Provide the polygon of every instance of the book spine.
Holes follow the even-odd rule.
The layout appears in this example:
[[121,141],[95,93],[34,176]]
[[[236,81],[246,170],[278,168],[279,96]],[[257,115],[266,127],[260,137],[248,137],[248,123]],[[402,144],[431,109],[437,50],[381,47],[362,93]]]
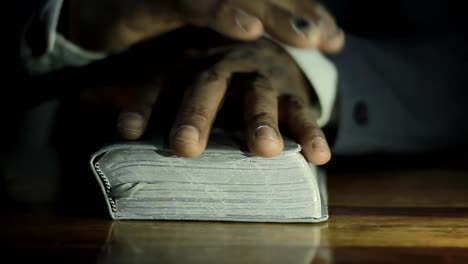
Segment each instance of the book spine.
[[115,201],[111,196],[111,186],[107,178],[104,174],[100,168],[99,163],[100,162],[96,162],[94,165],[95,170],[96,172],[99,176],[101,180],[104,185],[107,196],[107,198],[110,204],[111,208],[114,213],[116,213],[117,210]]

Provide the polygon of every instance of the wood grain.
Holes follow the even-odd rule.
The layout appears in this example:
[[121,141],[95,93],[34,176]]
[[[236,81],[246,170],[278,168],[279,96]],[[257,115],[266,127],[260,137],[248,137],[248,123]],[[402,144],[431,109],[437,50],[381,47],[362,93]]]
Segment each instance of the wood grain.
[[330,220],[321,224],[284,224],[164,221],[111,221],[104,218],[62,214],[55,211],[13,209],[2,215],[1,247],[4,258],[12,257],[17,261],[58,261],[66,263],[416,263],[468,263],[468,172],[461,170],[405,170],[407,171],[353,173],[329,175],[328,184],[330,203]]

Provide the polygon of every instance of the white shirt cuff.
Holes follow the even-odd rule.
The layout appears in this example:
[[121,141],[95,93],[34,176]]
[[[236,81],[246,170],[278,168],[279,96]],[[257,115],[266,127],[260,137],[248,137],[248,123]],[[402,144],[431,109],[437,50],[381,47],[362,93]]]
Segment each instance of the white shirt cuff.
[[296,62],[303,72],[306,77],[310,82],[318,98],[320,106],[316,108],[318,112],[318,125],[321,127],[325,126],[329,121],[333,111],[337,94],[337,70],[334,64],[323,55],[320,51],[313,49],[303,49],[295,48],[279,43],[290,55]]
[[[68,40],[57,31],[57,27],[61,9],[63,4],[63,0],[48,0],[39,14],[39,18],[46,28],[45,29],[47,40],[47,49],[45,53],[37,57],[32,55],[32,49],[28,45],[23,37],[21,45],[21,53],[25,66],[30,73],[35,75],[48,73],[52,71],[71,66],[82,66],[98,60],[100,60],[108,56],[108,54],[103,52],[93,52],[85,50]],[[25,30],[28,30],[29,25],[27,25]]]
[[330,120],[333,112],[337,95],[338,74],[336,66],[317,49],[304,49],[292,47],[277,40],[265,33],[264,37],[268,38],[284,48],[295,61],[301,69],[305,76],[309,81],[314,90],[314,91],[318,98],[319,106],[314,106],[314,110],[316,110],[318,118],[317,122],[320,127],[324,127]]

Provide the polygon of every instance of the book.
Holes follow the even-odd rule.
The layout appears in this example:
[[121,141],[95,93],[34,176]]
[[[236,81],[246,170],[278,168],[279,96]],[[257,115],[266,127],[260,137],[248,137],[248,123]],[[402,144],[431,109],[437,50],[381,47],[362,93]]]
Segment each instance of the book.
[[235,134],[217,131],[212,133],[207,147],[201,156],[194,158],[185,158],[175,155],[160,138],[136,142],[123,142],[107,145],[95,152],[91,157],[90,164],[105,198],[110,217],[115,220],[131,219],[225,221],[260,222],[322,222],[328,219],[326,183],[326,173],[308,162],[301,153],[301,146],[286,137],[282,154],[268,158],[256,156],[246,150],[243,138]]

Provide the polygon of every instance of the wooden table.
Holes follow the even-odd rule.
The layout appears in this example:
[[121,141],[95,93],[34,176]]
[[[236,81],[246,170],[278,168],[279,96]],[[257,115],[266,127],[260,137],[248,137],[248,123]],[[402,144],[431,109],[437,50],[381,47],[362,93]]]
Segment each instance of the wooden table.
[[2,224],[1,238],[2,258],[13,257],[17,262],[22,260],[73,263],[297,263],[468,263],[468,169],[438,169],[424,170],[404,169],[382,172],[331,173],[328,177],[328,185],[330,205],[330,220],[322,224],[269,224],[251,223],[114,221],[97,217],[68,215],[45,209],[21,210],[17,208],[4,213],[0,220]]

